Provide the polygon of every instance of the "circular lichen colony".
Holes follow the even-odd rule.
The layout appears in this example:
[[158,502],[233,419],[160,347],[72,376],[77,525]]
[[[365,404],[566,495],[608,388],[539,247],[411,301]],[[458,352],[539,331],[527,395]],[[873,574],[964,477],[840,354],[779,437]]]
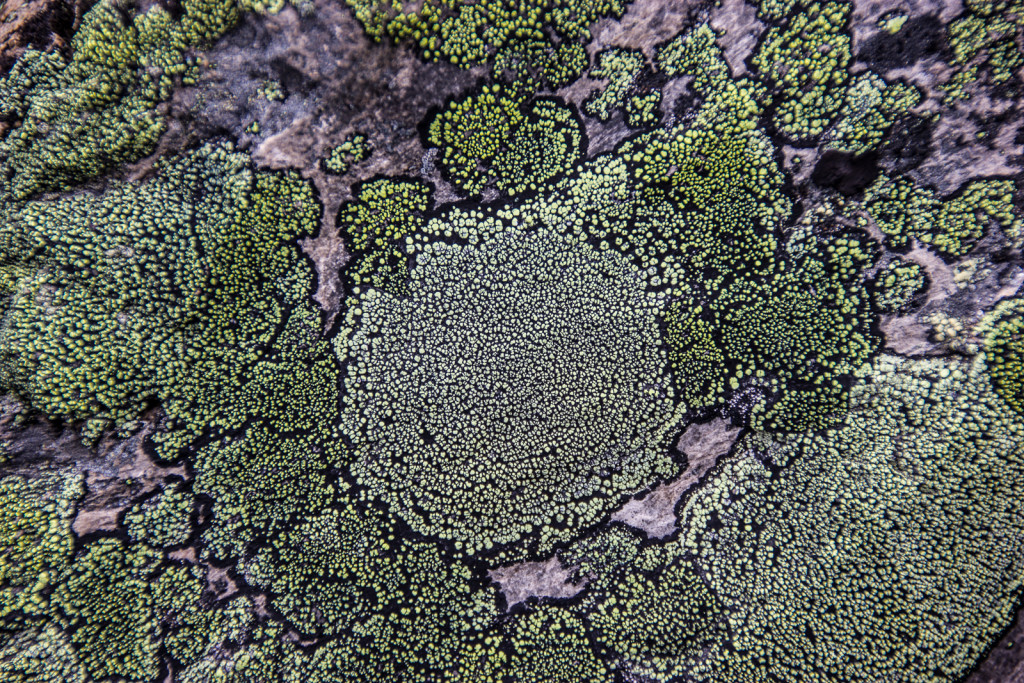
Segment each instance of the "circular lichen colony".
[[349,355],[342,429],[357,450],[356,477],[374,497],[382,497],[415,531],[455,541],[456,547],[473,553],[535,533],[543,547],[561,536],[560,531],[592,522],[628,494],[676,470],[665,446],[683,410],[674,393],[666,355],[659,342],[658,299],[644,291],[644,281],[625,258],[544,228],[531,232],[510,227],[464,245],[425,240],[410,271],[409,297],[399,298],[375,289],[365,290],[353,305],[353,329],[340,353]]

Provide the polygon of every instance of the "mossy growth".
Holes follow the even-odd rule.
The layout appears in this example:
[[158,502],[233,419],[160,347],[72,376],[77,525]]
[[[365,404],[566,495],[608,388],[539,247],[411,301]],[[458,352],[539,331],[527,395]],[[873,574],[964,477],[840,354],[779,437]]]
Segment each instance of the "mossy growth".
[[50,613],[50,592],[67,578],[67,570],[74,548],[71,526],[76,499],[83,493],[83,477],[72,472],[42,471],[29,476],[11,474],[0,479],[0,627],[11,629],[30,625],[30,619]]
[[351,134],[340,144],[330,149],[327,156],[320,162],[324,171],[336,175],[344,175],[356,164],[369,158],[371,149],[366,136],[362,134]]
[[529,99],[527,92],[516,85],[484,85],[480,92],[452,101],[431,120],[427,133],[427,144],[440,148],[440,164],[449,180],[466,193],[476,195],[491,184],[502,192],[514,195],[536,189],[555,176],[565,172],[582,156],[585,146],[585,136],[575,111],[560,100],[545,98]]
[[614,678],[606,664],[597,657],[589,641],[585,623],[579,617],[555,606],[544,605],[517,619],[509,639],[512,651],[506,671],[514,672],[515,680],[525,683],[573,683],[577,681],[592,681],[596,683],[609,683]]
[[577,41],[562,40],[554,46],[544,33],[535,29],[517,32],[515,38],[498,50],[493,59],[492,74],[495,79],[528,84],[534,89],[552,88],[556,89],[566,86],[577,78],[587,68],[588,60],[585,48]]
[[338,412],[338,367],[328,342],[322,337],[323,318],[306,299],[292,308],[277,336],[249,371],[249,380],[244,386],[224,388],[220,399],[236,408],[246,423],[207,441],[195,450],[195,479],[192,490],[213,499],[212,521],[203,534],[205,555],[223,562],[246,554],[253,543],[282,533],[303,518],[329,505],[348,486],[343,480],[332,482],[332,474],[348,463],[347,449],[332,427]]
[[334,640],[330,655],[338,667],[361,680],[438,680],[456,665],[463,647],[482,639],[498,618],[494,590],[476,585],[468,568],[452,558],[435,543],[403,537],[399,522],[378,510],[341,499],[334,507],[308,517],[290,533],[278,536],[242,566],[248,577],[269,589],[275,597],[272,604],[299,632],[330,636]]
[[595,638],[629,669],[649,667],[655,670],[667,668],[664,662],[688,653],[697,654],[712,640],[724,636],[724,629],[720,628],[721,607],[692,562],[677,557],[667,561],[661,548],[639,555],[636,562],[624,566],[617,575],[603,577],[595,588],[599,596],[587,617],[595,632]]
[[[849,76],[848,69],[851,59],[851,38],[846,28],[851,6],[845,1],[817,2],[802,0],[794,4],[800,9],[787,15],[778,24],[770,27],[751,60],[751,65],[772,95],[771,117],[773,125],[783,136],[798,142],[815,140],[830,126],[842,107],[844,92]],[[770,9],[772,15],[778,10]]]
[[879,343],[870,330],[871,310],[863,291],[864,273],[874,263],[875,251],[865,236],[857,233],[829,234],[821,227],[807,226],[795,231],[784,245],[775,235],[790,211],[771,143],[757,127],[764,91],[746,79],[732,80],[710,28],[703,25],[665,45],[658,53],[658,66],[670,76],[691,75],[706,97],[692,125],[685,129],[643,136],[623,147],[643,188],[647,212],[666,200],[679,217],[665,218],[646,235],[638,230],[616,239],[643,259],[643,265],[660,269],[658,281],[670,284],[677,300],[666,310],[667,340],[680,388],[691,407],[714,406],[744,385],[757,386],[774,396],[774,406],[754,410],[755,423],[764,428],[786,430],[826,424],[841,414],[845,393],[841,378],[869,358]]
[[100,679],[118,676],[130,680],[151,680],[157,675],[159,664],[157,655],[158,643],[149,581],[159,561],[159,556],[144,546],[124,547],[118,540],[104,539],[92,544],[71,564],[68,579],[56,587],[54,598],[71,629],[70,639],[85,669],[92,678]]
[[88,678],[65,632],[52,623],[45,626],[11,632],[0,631],[0,680],[4,683],[88,683]]
[[0,232],[7,259],[0,271],[0,306],[5,314],[0,332],[0,386],[15,392],[48,417],[77,421],[86,419],[87,435],[95,438],[103,428],[135,417],[153,401],[159,401],[169,417],[160,452],[170,457],[202,430],[227,431],[245,421],[247,407],[236,399],[252,379],[252,370],[283,322],[282,305],[308,297],[311,276],[309,266],[301,261],[294,239],[316,231],[320,209],[311,187],[293,174],[253,173],[247,158],[223,146],[212,145],[161,164],[154,180],[116,185],[103,195],[77,194],[51,201],[30,202],[14,213]]
[[957,679],[964,675],[1011,619],[1017,605],[1024,554],[1015,540],[1021,531],[1020,485],[1024,484],[1024,424],[989,385],[984,358],[969,364],[945,360],[913,361],[884,356],[857,373],[849,413],[841,426],[823,433],[808,433],[767,449],[749,441],[687,501],[682,511],[680,544],[693,555],[710,588],[729,609],[732,636],[727,647],[711,649],[710,656],[679,664],[693,678],[726,681],[813,680]]
[[896,257],[876,274],[871,284],[872,290],[872,299],[876,307],[880,312],[892,314],[907,311],[927,291],[928,277],[923,267],[919,263]]
[[465,0],[428,0],[421,2],[370,0],[345,0],[367,33],[376,40],[389,39],[408,42],[419,48],[426,59],[447,62],[465,67],[514,58],[530,62],[524,67],[531,71],[554,72],[556,77],[550,79],[555,86],[568,80],[565,74],[585,67],[585,53],[570,44],[580,44],[590,38],[589,25],[604,17],[622,17],[629,0],[488,0],[484,3]]
[[996,392],[1017,412],[1024,414],[1024,299],[1017,298],[999,303],[995,310],[984,318],[978,330],[983,336],[985,353],[990,376]]
[[0,201],[25,199],[41,191],[65,189],[100,174],[121,163],[134,161],[152,152],[166,125],[156,106],[168,99],[177,82],[190,83],[196,74],[196,63],[189,55],[192,48],[209,44],[237,23],[241,9],[234,0],[184,0],[177,18],[161,6],[154,6],[143,14],[124,9],[111,0],[101,0],[86,13],[70,44],[70,57],[29,49],[0,81],[0,120],[21,122],[19,126],[7,127],[0,142],[0,176],[3,180]]
[[1015,203],[1014,195],[1018,191],[1014,181],[1007,179],[987,179],[970,181],[946,198],[939,197],[931,188],[917,185],[910,179],[902,176],[894,178],[882,176],[865,192],[865,205],[869,214],[886,236],[886,241],[895,249],[905,249],[914,237],[949,257],[965,256],[980,238],[988,233],[1000,234],[1004,242],[1015,247],[1024,232],[1024,223]]

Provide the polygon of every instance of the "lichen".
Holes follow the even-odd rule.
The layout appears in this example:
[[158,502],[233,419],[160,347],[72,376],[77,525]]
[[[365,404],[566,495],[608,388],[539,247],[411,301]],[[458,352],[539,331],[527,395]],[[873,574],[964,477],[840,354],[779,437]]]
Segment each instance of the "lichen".
[[101,174],[120,163],[134,161],[152,152],[166,125],[156,106],[168,99],[178,80],[188,83],[196,76],[196,66],[189,50],[215,40],[238,22],[240,9],[233,0],[184,0],[177,18],[159,5],[142,14],[123,13],[113,1],[103,0],[91,8],[71,42],[69,59],[58,52],[45,53],[29,49],[0,82],[0,119],[20,121],[20,126],[8,129],[0,143],[0,177],[5,178],[0,201],[21,200],[45,190],[64,189]]
[[12,216],[0,233],[8,258],[1,269],[3,322],[0,326],[0,386],[25,398],[34,408],[55,419],[92,420],[94,426],[117,425],[140,414],[152,400],[160,400],[170,419],[162,448],[167,457],[204,429],[229,430],[245,420],[245,410],[224,387],[244,389],[283,319],[282,303],[306,292],[308,269],[289,240],[314,231],[320,210],[309,186],[292,174],[254,173],[245,157],[226,147],[213,145],[162,164],[160,175],[152,181],[119,185],[103,195],[75,194],[59,199],[28,203]]
[[794,140],[804,141],[819,137],[834,120],[842,106],[844,89],[849,77],[848,69],[851,59],[850,37],[846,29],[850,11],[848,2],[810,2],[803,0],[796,3],[801,11],[787,14],[779,25],[770,27],[750,62],[771,93],[773,102],[772,121],[779,133]]
[[172,546],[184,544],[192,534],[195,503],[194,496],[179,483],[174,483],[147,500],[136,504],[126,513],[125,520],[129,538],[136,543],[143,541],[155,546]]
[[369,158],[371,151],[366,135],[360,134],[351,134],[342,143],[329,149],[328,154],[320,163],[326,172],[336,175],[344,175],[356,164]]
[[1001,303],[980,323],[978,331],[984,338],[984,349],[994,389],[1005,400],[1008,405],[1018,412],[1024,414],[1024,300],[1016,298]]
[[[385,2],[381,0],[345,0],[367,33],[376,40],[388,39],[406,41],[418,47],[426,59],[448,62],[466,67],[493,61],[496,55],[508,55],[510,51],[525,56],[533,54],[546,55],[549,50],[539,47],[549,45],[556,53],[562,51],[564,45],[590,39],[589,25],[603,17],[622,17],[629,0],[498,0],[476,3],[459,0],[428,0],[424,2]],[[535,63],[544,69],[549,62],[546,56]],[[562,64],[578,62],[575,58],[557,60]]]
[[[627,10],[618,0],[347,2],[370,37],[406,42],[424,58],[474,68],[478,82],[425,115],[423,173],[442,172],[438,187],[412,177],[376,177],[354,184],[318,243],[344,242],[336,325],[312,301],[317,276],[298,245],[322,226],[317,192],[298,173],[261,171],[227,143],[209,143],[159,160],[145,180],[80,184],[152,151],[172,90],[198,74],[193,50],[211,44],[246,11],[278,12],[285,1],[198,0],[142,13],[101,1],[89,12],[68,51],[27,52],[0,84],[5,185],[0,233],[0,388],[24,405],[0,415],[0,680],[244,682],[713,680],[717,681],[959,679],[1005,629],[1020,599],[1024,422],[1024,318],[1019,296],[981,311],[991,278],[1013,275],[998,263],[1024,241],[1015,179],[971,178],[947,195],[894,156],[894,130],[934,120],[934,90],[883,77],[853,60],[850,2],[763,0],[761,38],[737,78],[722,48],[737,43],[693,13],[694,25],[652,50],[600,44],[590,78],[608,81],[594,92],[570,85],[586,71],[591,24]],[[1015,79],[1008,40],[1019,40],[1019,2],[969,2],[951,27],[954,82],[973,73],[984,88]],[[631,496],[661,495],[696,453],[676,440],[688,426],[715,418],[745,428],[743,439],[701,477],[674,481],[676,533],[655,539],[610,517]],[[939,350],[977,357],[908,360],[881,355],[880,315],[905,316],[918,308]],[[63,423],[103,449],[95,461],[38,465],[27,416]],[[574,597],[513,600],[488,577],[525,560],[525,568],[556,565]],[[310,163],[339,176],[387,145],[355,133]],[[76,536],[75,509],[84,494],[119,507],[108,525]],[[924,299],[935,256],[947,261],[960,288],[952,305]],[[124,480],[125,438],[137,456],[157,455],[156,478]],[[865,164],[863,183],[829,180],[817,170],[838,159]],[[898,41],[919,19],[890,12],[870,32]],[[811,177],[784,170],[793,158],[817,159]],[[587,126],[606,152],[587,158]],[[275,100],[283,91],[263,80],[261,96]]]
[[905,249],[910,243],[911,238],[917,238],[948,257],[958,257],[968,254],[975,243],[985,235],[995,233],[1008,247],[1016,244],[1022,231],[1022,218],[1014,209],[1015,204],[1016,182],[1006,179],[986,179],[969,181],[948,197],[940,197],[932,189],[918,185],[906,177],[890,178],[882,175],[865,193],[867,211],[885,235],[887,241],[896,249]]
[[[682,542],[692,551],[713,590],[732,612],[732,644],[689,671],[720,680],[810,679],[876,680],[895,677],[956,679],[971,667],[1013,613],[1020,588],[1019,570],[1024,559],[1014,541],[1020,518],[1021,441],[1024,425],[989,386],[982,358],[971,364],[939,360],[912,361],[885,356],[860,373],[844,425],[821,435],[804,435],[763,455],[747,449],[729,463],[684,506]],[[760,461],[770,457],[771,470]]]
[[877,309],[884,313],[896,313],[906,311],[927,289],[928,280],[926,272],[920,264],[897,257],[877,273],[872,284],[872,298]]
[[[643,291],[641,279],[625,257],[581,244],[575,237],[542,228],[527,232],[494,216],[457,210],[432,225],[439,235],[418,239],[406,297],[399,298],[371,288],[352,304],[352,331],[338,350],[348,364],[342,430],[355,445],[355,479],[420,532],[453,540],[466,551],[477,552],[535,533],[544,545],[577,526],[592,522],[616,503],[617,495],[674,472],[671,461],[660,454],[676,420],[677,407],[658,332],[656,299]],[[459,235],[465,245],[437,239],[446,233]]]
[[427,137],[428,144],[440,148],[440,163],[450,181],[467,193],[477,195],[489,184],[508,194],[518,194],[538,187],[567,170],[581,157],[585,146],[585,137],[575,112],[560,100],[545,98],[530,99],[526,90],[514,85],[495,84],[483,87],[480,92],[452,101],[430,121]]

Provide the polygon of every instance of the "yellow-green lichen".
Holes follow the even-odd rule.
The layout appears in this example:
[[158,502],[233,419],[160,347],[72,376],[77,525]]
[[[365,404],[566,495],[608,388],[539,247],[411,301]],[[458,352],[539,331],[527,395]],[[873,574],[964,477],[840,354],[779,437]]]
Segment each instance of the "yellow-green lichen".
[[1024,300],[1016,298],[1001,303],[984,319],[979,327],[979,334],[983,335],[985,353],[990,376],[996,392],[1017,412],[1024,414]]
[[772,95],[772,123],[783,136],[800,141],[816,138],[826,130],[838,113],[843,103],[843,92],[849,76],[848,69],[851,59],[851,39],[846,29],[851,6],[846,1],[816,2],[797,2],[800,11],[787,15],[778,26],[771,26],[750,62]]
[[366,135],[360,134],[351,134],[340,144],[330,149],[327,156],[322,160],[321,165],[326,172],[336,175],[343,175],[349,171],[352,166],[369,158],[371,151]]
[[870,681],[894,678],[959,678],[971,667],[1015,611],[1024,557],[1014,540],[1019,527],[1024,425],[989,386],[982,358],[972,365],[944,360],[913,361],[884,357],[860,373],[843,426],[822,434],[807,434],[765,451],[747,450],[731,460],[684,506],[681,543],[692,553],[713,591],[733,611],[731,644],[685,670],[692,676],[725,681],[763,681],[781,679]]
[[481,92],[453,101],[430,121],[427,137],[429,144],[440,148],[440,164],[453,184],[469,194],[478,194],[490,184],[509,194],[518,194],[538,187],[572,166],[583,155],[584,135],[575,112],[559,100],[543,98],[529,100],[526,92],[515,85],[483,86]]
[[917,185],[907,177],[888,178],[882,175],[865,193],[866,209],[885,235],[888,242],[898,249],[906,247],[913,236],[947,256],[957,257],[967,254],[978,240],[987,233],[996,233],[1009,246],[1016,245],[1022,233],[1022,218],[1017,210],[1014,197],[1017,189],[1014,181],[1006,179],[971,180],[947,198],[941,198],[930,188]]
[[190,81],[197,68],[187,52],[194,47],[206,45],[235,25],[241,12],[234,0],[184,0],[178,19],[160,5],[140,14],[123,10],[111,0],[102,0],[86,13],[70,44],[70,58],[59,52],[45,53],[29,49],[0,81],[0,118],[20,122],[20,126],[7,128],[0,142],[0,175],[4,180],[0,201],[22,200],[41,191],[66,188],[95,176],[120,163],[134,161],[152,152],[166,125],[156,106],[168,99],[178,80]]

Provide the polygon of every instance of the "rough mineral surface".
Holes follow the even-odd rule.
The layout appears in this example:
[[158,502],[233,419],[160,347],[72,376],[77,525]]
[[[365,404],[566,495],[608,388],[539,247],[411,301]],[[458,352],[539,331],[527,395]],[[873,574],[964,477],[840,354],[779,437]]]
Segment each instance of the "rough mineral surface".
[[698,683],[1024,681],[1024,1],[1017,0],[0,0],[0,683],[429,683]]

